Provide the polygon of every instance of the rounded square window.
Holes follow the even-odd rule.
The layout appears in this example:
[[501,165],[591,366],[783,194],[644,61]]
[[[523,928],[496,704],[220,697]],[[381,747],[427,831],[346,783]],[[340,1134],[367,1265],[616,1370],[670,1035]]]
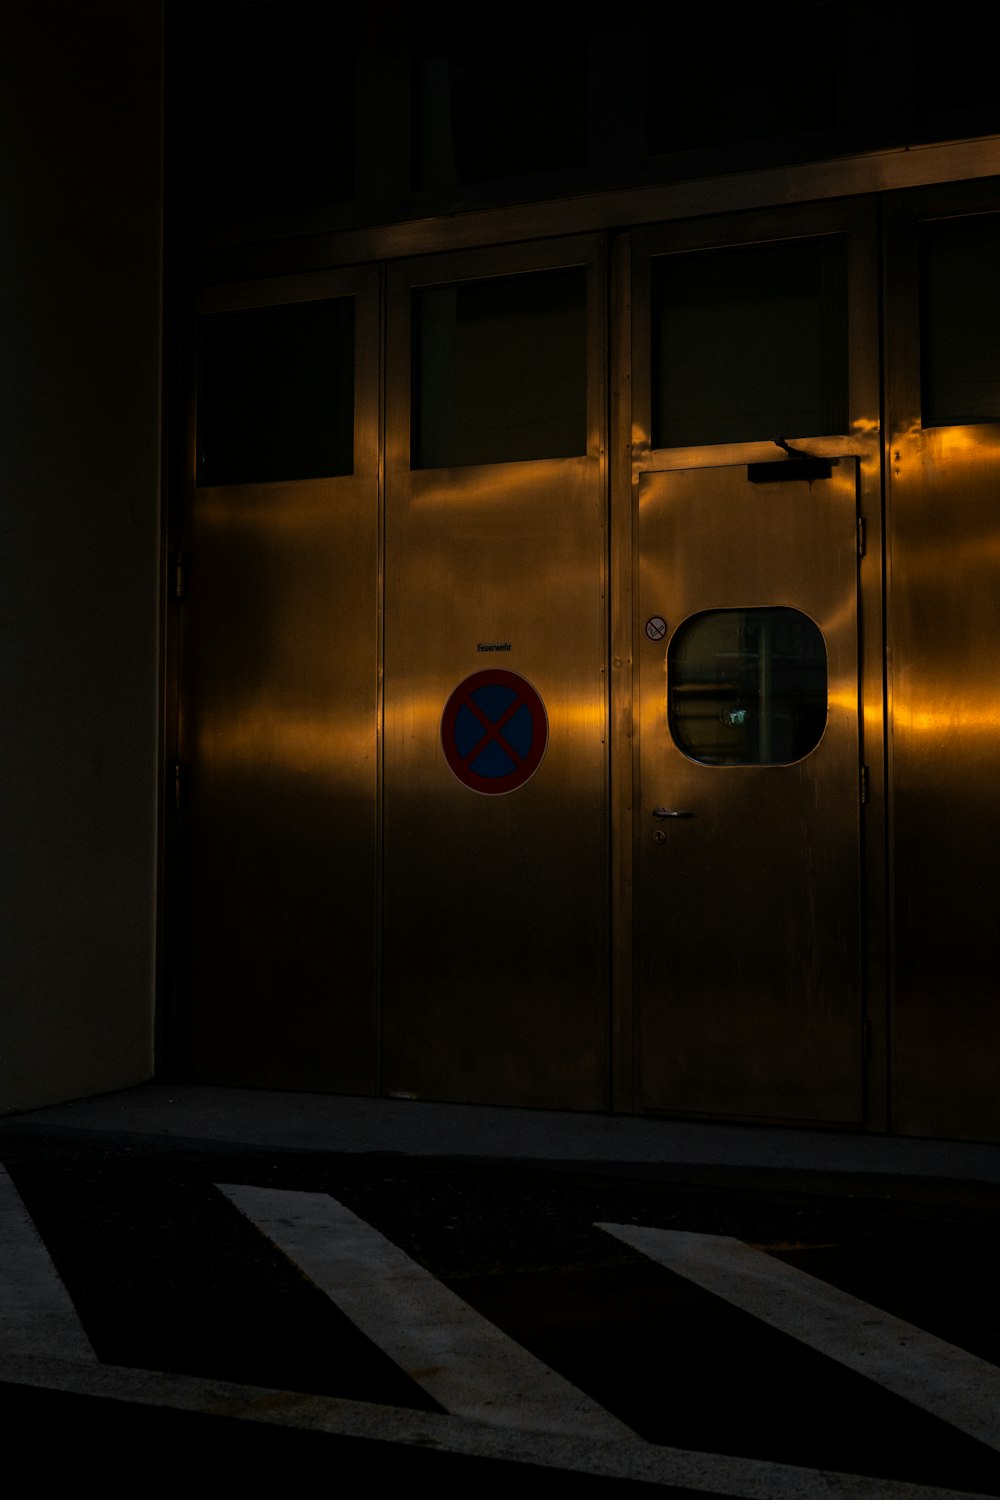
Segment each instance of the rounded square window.
[[674,633],[668,651],[668,723],[674,743],[689,758],[707,765],[786,765],[801,760],[816,748],[825,730],[828,712],[826,647],[821,631],[811,618],[789,607],[708,610],[684,621]]

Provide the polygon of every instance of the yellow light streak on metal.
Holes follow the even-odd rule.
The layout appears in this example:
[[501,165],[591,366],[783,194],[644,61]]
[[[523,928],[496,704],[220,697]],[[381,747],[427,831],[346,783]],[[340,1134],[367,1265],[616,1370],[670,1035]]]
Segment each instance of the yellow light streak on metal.
[[230,765],[244,769],[254,765],[309,775],[336,776],[345,765],[356,767],[375,755],[375,732],[361,733],[352,723],[336,724],[326,719],[263,712],[242,714],[205,728],[199,736],[198,756],[208,768]]
[[911,708],[897,703],[894,714],[894,728],[896,732],[905,731],[917,734],[937,735],[960,732],[965,736],[988,735],[994,742],[1000,730],[1000,704],[951,705],[937,709]]

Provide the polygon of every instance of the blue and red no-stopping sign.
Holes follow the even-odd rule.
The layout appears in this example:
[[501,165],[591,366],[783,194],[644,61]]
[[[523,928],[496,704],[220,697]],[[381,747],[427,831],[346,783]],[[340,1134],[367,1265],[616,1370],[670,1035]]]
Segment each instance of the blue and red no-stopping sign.
[[544,755],[549,734],[545,706],[533,686],[518,674],[501,669],[488,669],[470,675],[454,689],[445,706],[441,724],[441,740],[446,761],[457,778],[471,789],[488,794],[507,793],[524,785],[536,771]]

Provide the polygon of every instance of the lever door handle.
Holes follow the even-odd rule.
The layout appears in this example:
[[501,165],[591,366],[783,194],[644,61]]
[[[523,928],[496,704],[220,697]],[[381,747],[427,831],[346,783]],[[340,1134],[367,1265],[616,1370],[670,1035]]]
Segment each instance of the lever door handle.
[[652,816],[658,820],[669,819],[682,819],[691,818],[695,815],[691,811],[675,810],[671,810],[658,805],[652,811]]

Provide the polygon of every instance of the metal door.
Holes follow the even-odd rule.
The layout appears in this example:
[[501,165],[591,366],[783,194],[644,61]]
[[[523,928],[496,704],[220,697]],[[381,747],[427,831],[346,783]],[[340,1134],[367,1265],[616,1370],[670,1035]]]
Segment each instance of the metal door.
[[183,842],[179,898],[183,949],[178,967],[182,1063],[190,1078],[247,1085],[371,1092],[376,1085],[378,496],[378,316],[376,272],[304,277],[214,290],[203,301],[200,336],[197,428],[189,447],[195,459],[181,519],[179,659],[178,799]]
[[[608,908],[605,734],[605,488],[602,392],[604,348],[600,242],[588,239],[408,263],[390,270],[386,493],[383,1086],[387,1094],[556,1107],[599,1108],[607,1103],[608,1005],[606,971]],[[553,379],[539,380],[534,361],[546,362],[549,296],[572,303]],[[544,439],[551,386],[575,386],[573,430]],[[420,379],[433,386],[445,367],[455,378],[421,416]],[[523,292],[544,337],[516,332]],[[493,444],[496,406],[511,403],[510,432]],[[532,386],[536,409],[518,411],[520,383]],[[421,428],[440,419],[445,439]],[[467,365],[454,364],[458,346],[468,349]]]
[[[637,807],[640,1070],[640,1106],[648,1109],[838,1122],[858,1121],[862,1114],[863,1055],[860,986],[859,673],[856,461],[844,457],[830,465],[830,477],[797,478],[811,462],[648,473],[639,483],[640,592],[638,646],[641,796]],[[777,727],[777,675],[789,715],[804,693],[805,717],[793,734]],[[807,689],[794,653],[811,640],[813,679]],[[794,642],[781,658],[762,641],[777,628]],[[815,677],[825,675],[825,706],[818,717]]]

